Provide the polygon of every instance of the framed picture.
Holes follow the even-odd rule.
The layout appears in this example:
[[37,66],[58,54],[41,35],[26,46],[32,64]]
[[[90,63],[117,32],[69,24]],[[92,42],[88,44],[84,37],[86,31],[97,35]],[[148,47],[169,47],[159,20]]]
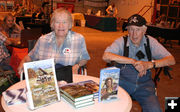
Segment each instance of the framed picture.
[[61,3],[57,3],[57,8],[58,8],[62,7],[66,9],[72,13],[74,10],[74,4],[69,4]]

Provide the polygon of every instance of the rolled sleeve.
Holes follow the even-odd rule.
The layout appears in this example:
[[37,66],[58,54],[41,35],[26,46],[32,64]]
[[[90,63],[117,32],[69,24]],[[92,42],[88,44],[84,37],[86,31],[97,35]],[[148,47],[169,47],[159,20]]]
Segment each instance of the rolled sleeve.
[[155,39],[151,37],[149,37],[150,39],[150,43],[152,55],[153,60],[154,59],[161,59],[167,56],[170,56],[171,54],[166,48]]
[[81,49],[82,47],[81,52],[80,60],[90,60],[90,57],[87,50],[86,45],[84,38],[82,38],[81,46],[82,44]]
[[124,40],[121,36],[121,38],[119,38],[112,43],[111,45],[106,48],[105,52],[109,52],[119,55],[124,55],[122,54],[123,52]]

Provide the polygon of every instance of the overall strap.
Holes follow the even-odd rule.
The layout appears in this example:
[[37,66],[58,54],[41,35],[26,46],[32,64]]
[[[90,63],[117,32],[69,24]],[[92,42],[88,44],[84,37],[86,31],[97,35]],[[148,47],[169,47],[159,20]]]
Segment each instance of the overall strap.
[[128,57],[129,55],[129,46],[126,46],[128,37],[127,35],[122,37],[124,38],[124,51],[123,56]]
[[[150,61],[152,60],[152,56],[150,48],[149,37],[148,39],[147,35],[145,35],[147,43],[147,45],[145,44],[144,43],[146,54],[149,62]],[[123,56],[128,57],[129,57],[129,46],[126,46],[128,37],[127,35],[122,37],[124,38],[124,51]]]
[[149,62],[150,61],[152,60],[152,56],[150,47],[149,38],[148,39],[147,35],[145,35],[147,43],[147,45],[145,44],[144,43],[146,54]]

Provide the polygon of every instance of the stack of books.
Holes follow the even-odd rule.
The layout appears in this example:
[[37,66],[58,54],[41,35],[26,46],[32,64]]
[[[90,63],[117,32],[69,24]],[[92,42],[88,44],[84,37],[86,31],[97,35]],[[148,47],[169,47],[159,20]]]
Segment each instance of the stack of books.
[[62,97],[74,107],[76,108],[80,108],[86,106],[94,104],[95,100],[94,102],[94,94],[97,94],[98,93],[98,89],[99,87],[97,83],[91,80],[87,80],[89,81],[84,81],[76,83],[71,83],[64,85],[60,86],[60,92]]

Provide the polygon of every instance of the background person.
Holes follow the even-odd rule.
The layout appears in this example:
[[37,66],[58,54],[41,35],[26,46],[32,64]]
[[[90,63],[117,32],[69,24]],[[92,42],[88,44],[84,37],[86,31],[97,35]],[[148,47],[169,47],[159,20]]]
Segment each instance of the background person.
[[16,23],[15,17],[10,13],[9,13],[4,17],[3,22],[3,23],[0,27],[0,31],[3,33],[9,38],[13,37],[17,35],[20,35],[22,28],[17,24]]
[[108,16],[112,17],[116,17],[117,15],[117,7],[116,9],[114,2],[111,6],[110,4],[106,10]]
[[[128,32],[126,44],[125,43],[124,37],[119,38],[112,43],[113,44],[108,47],[107,47],[104,53],[103,58],[104,61],[109,62],[114,61],[118,63],[118,65],[117,66],[121,68],[120,74],[119,85],[125,89],[132,97],[134,99],[139,102],[142,108],[143,112],[160,112],[162,111],[157,97],[155,94],[155,86],[151,76],[151,72],[150,69],[158,67],[170,66],[175,64],[175,59],[157,40],[150,36],[145,36],[145,33],[147,29],[146,24],[146,20],[141,16],[137,14],[131,16],[128,20],[127,28]],[[149,43],[149,49],[150,47],[151,56],[153,60],[152,61],[148,59],[149,55],[148,56],[146,52],[148,41]],[[128,52],[124,53],[125,52],[125,48],[128,49]]]
[[1,31],[0,33],[0,67],[4,70],[12,70],[12,67],[9,65],[10,61],[10,55],[6,47],[6,45],[10,45],[11,43],[10,39],[9,41],[8,39]]
[[56,64],[60,64],[64,66],[70,65],[74,66],[72,67],[73,73],[77,73],[79,67],[85,65],[90,58],[86,48],[85,40],[83,36],[82,35],[75,32],[71,31],[72,25],[72,17],[70,12],[62,8],[57,8],[52,15],[51,22],[51,24],[50,25],[53,31],[47,34],[40,37],[36,43],[35,47],[31,50],[27,56],[22,60],[18,68],[19,72],[21,71],[23,67],[23,63],[26,62],[32,61],[41,60],[52,58],[54,58]]

